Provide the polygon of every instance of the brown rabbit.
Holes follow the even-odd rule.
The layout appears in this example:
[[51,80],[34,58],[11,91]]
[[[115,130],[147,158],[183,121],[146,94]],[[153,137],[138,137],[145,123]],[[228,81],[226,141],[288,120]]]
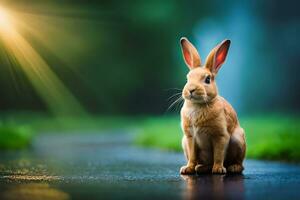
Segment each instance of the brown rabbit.
[[230,104],[223,98],[219,96],[215,80],[218,71],[224,62],[230,45],[230,40],[225,40],[215,47],[208,56],[204,65],[202,65],[200,57],[196,49],[185,37],[180,40],[184,59],[190,70],[187,76],[187,82],[183,89],[182,95],[184,99],[184,104],[181,110],[181,123],[184,134],[182,141],[183,150],[188,161],[186,166],[181,167],[180,172],[182,174],[205,173],[209,172],[221,174],[226,173],[226,168],[229,173],[241,173],[243,170],[243,162],[245,155],[246,148],[244,131],[239,124],[236,113]]

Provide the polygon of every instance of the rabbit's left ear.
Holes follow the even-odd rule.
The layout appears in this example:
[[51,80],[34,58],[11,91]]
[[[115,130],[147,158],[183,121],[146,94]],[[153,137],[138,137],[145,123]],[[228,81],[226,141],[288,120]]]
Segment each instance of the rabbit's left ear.
[[182,50],[183,57],[187,66],[191,70],[197,67],[200,67],[201,63],[201,60],[197,50],[189,41],[187,38],[184,37],[180,39],[181,46]]
[[206,62],[205,67],[209,69],[212,73],[216,74],[221,67],[222,65],[225,61],[230,45],[230,40],[224,40],[211,51],[206,60]]

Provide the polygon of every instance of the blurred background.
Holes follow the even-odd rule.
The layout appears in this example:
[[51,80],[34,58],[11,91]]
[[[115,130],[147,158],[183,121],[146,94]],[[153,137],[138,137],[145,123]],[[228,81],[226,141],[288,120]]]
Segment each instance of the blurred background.
[[[185,82],[185,76],[188,70],[183,61],[179,44],[180,37],[185,36],[198,48],[203,61],[212,48],[225,38],[232,39],[231,47],[226,61],[219,73],[217,80],[219,91],[233,106],[241,118],[241,122],[246,130],[249,146],[248,157],[258,158],[300,160],[299,142],[300,136],[299,104],[300,92],[299,76],[300,24],[299,3],[295,1],[260,1],[214,0],[210,1],[184,0],[149,1],[83,0],[2,0],[0,7],[0,109],[2,136],[0,131],[0,140],[4,148],[28,146],[33,135],[43,132],[63,132],[67,130],[114,129],[126,130],[137,133],[136,144],[172,150],[180,150],[180,139],[182,135],[179,126],[179,117],[180,103],[172,105]],[[11,134],[23,139],[19,144],[9,144]]]

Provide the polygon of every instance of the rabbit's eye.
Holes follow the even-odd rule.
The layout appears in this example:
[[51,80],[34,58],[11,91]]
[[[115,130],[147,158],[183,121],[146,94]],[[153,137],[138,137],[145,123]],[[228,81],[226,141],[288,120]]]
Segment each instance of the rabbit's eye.
[[208,75],[205,79],[205,83],[208,84],[210,84],[211,80],[211,77]]

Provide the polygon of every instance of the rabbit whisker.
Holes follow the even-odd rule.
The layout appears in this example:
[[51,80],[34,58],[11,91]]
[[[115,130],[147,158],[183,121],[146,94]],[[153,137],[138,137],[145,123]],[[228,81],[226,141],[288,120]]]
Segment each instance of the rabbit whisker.
[[175,88],[168,88],[170,89],[165,89],[165,91],[175,90],[180,91],[183,89]]
[[171,96],[167,99],[168,101],[175,97],[178,98],[175,96],[178,96],[182,94],[181,92],[177,93],[176,93]]
[[182,96],[181,96],[175,100],[168,108],[167,111],[168,111],[176,105],[177,104],[182,102],[180,101],[184,101],[183,100]]

